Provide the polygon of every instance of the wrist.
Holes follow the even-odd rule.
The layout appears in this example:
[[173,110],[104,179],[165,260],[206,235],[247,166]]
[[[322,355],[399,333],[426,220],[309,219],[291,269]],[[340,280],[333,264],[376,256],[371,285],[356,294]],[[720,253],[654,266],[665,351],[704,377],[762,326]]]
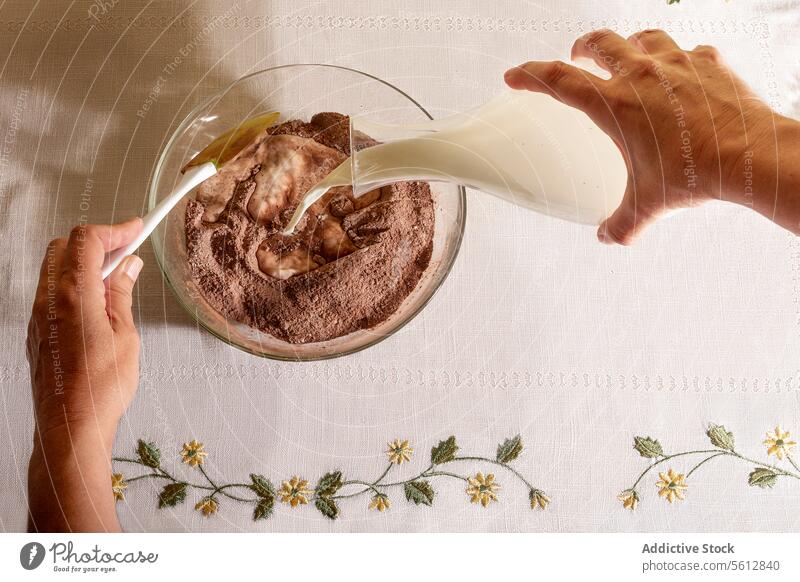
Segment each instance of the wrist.
[[118,425],[124,411],[121,407],[118,411],[112,402],[93,397],[89,388],[80,386],[71,386],[70,390],[64,390],[60,393],[53,391],[49,393],[49,397],[42,397],[42,390],[34,390],[35,435],[36,440],[54,444],[66,442],[72,440],[82,441],[89,438],[108,437],[113,440]]
[[733,139],[729,139],[720,149],[722,162],[727,176],[722,199],[731,202],[754,209],[764,214],[775,210],[776,194],[790,185],[787,179],[789,170],[796,161],[800,151],[796,144],[800,144],[800,123],[794,120],[768,110],[761,113],[759,117],[747,119],[744,131]]
[[796,234],[800,234],[800,173],[797,169],[797,163],[800,158],[800,122],[772,113],[768,128],[762,130],[758,136],[752,140],[753,147],[746,149],[740,155],[738,183],[734,180],[731,192],[731,201],[755,210],[769,219]]
[[69,420],[65,419],[56,424],[42,424],[37,422],[34,431],[34,440],[33,455],[47,456],[48,464],[64,458],[73,457],[76,452],[91,451],[102,454],[110,458],[118,424],[118,420],[95,418],[97,419]]
[[96,423],[72,423],[66,426],[51,427],[45,431],[35,430],[33,450],[28,469],[29,530],[34,531],[115,531],[120,528],[115,514],[115,502],[111,487],[111,452],[115,432]]

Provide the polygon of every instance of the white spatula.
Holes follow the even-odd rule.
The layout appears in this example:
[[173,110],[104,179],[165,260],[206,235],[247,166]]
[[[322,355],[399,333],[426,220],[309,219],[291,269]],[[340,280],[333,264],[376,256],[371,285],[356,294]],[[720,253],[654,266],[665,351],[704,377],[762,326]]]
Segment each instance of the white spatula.
[[234,157],[245,147],[256,139],[260,133],[275,124],[279,117],[279,113],[271,112],[248,120],[217,138],[182,168],[184,175],[177,187],[154,208],[142,218],[143,228],[138,237],[127,245],[106,254],[102,269],[102,279],[107,278],[123,259],[138,249],[160,223],[181,199],[201,183],[217,173],[218,169],[226,162]]

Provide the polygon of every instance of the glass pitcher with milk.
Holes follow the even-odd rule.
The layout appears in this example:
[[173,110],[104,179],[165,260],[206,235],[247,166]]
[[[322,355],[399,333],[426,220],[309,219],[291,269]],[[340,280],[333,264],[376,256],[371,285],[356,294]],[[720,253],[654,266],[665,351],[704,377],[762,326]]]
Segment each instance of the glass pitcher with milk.
[[412,125],[385,125],[355,116],[350,121],[351,156],[306,194],[284,232],[291,233],[307,209],[332,187],[352,185],[355,197],[390,183],[402,181],[446,181],[467,186],[541,213],[579,223],[597,225],[618,207],[625,191],[628,174],[622,155],[615,143],[583,112],[563,104],[547,95],[525,91],[505,92],[477,109],[438,120]]

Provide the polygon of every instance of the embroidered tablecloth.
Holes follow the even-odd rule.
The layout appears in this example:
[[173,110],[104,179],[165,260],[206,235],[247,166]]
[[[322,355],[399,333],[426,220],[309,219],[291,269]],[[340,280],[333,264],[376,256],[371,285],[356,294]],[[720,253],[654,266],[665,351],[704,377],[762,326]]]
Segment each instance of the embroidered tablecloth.
[[[608,248],[596,243],[593,230],[548,219],[471,192],[465,240],[451,276],[422,314],[395,336],[360,354],[320,363],[278,363],[245,355],[197,328],[165,287],[148,244],[141,251],[146,266],[136,290],[135,311],[143,343],[141,387],[118,433],[114,471],[122,475],[118,508],[124,528],[134,531],[799,531],[800,472],[794,463],[792,441],[800,432],[800,242],[753,213],[733,206],[709,205],[657,224],[634,248]],[[651,26],[666,29],[685,47],[713,43],[751,84],[782,113],[800,115],[799,2],[698,1],[639,0],[509,2],[404,0],[393,2],[152,2],[11,0],[0,4],[0,223],[3,240],[0,323],[4,346],[0,364],[0,531],[24,529],[26,465],[31,446],[31,405],[23,339],[40,260],[46,243],[80,221],[108,222],[144,212],[147,186],[157,155],[177,123],[200,100],[247,72],[290,62],[325,62],[354,67],[385,79],[408,92],[436,116],[478,105],[500,90],[503,70],[524,60],[565,58],[574,38],[589,29],[609,27],[626,34]]]

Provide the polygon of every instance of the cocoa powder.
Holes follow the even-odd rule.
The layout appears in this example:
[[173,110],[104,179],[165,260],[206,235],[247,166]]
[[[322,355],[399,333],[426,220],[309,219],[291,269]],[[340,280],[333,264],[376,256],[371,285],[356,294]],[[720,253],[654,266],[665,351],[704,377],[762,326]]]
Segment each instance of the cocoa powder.
[[280,234],[303,194],[349,156],[349,118],[337,113],[319,113],[308,122],[293,120],[270,129],[219,170],[218,174],[200,186],[195,200],[188,201],[184,218],[189,272],[209,304],[223,315],[291,343],[308,343],[328,340],[380,324],[394,313],[420,280],[431,259],[434,229],[434,205],[429,185],[418,182],[397,183],[355,199],[350,188],[335,188],[312,207],[291,237]]

